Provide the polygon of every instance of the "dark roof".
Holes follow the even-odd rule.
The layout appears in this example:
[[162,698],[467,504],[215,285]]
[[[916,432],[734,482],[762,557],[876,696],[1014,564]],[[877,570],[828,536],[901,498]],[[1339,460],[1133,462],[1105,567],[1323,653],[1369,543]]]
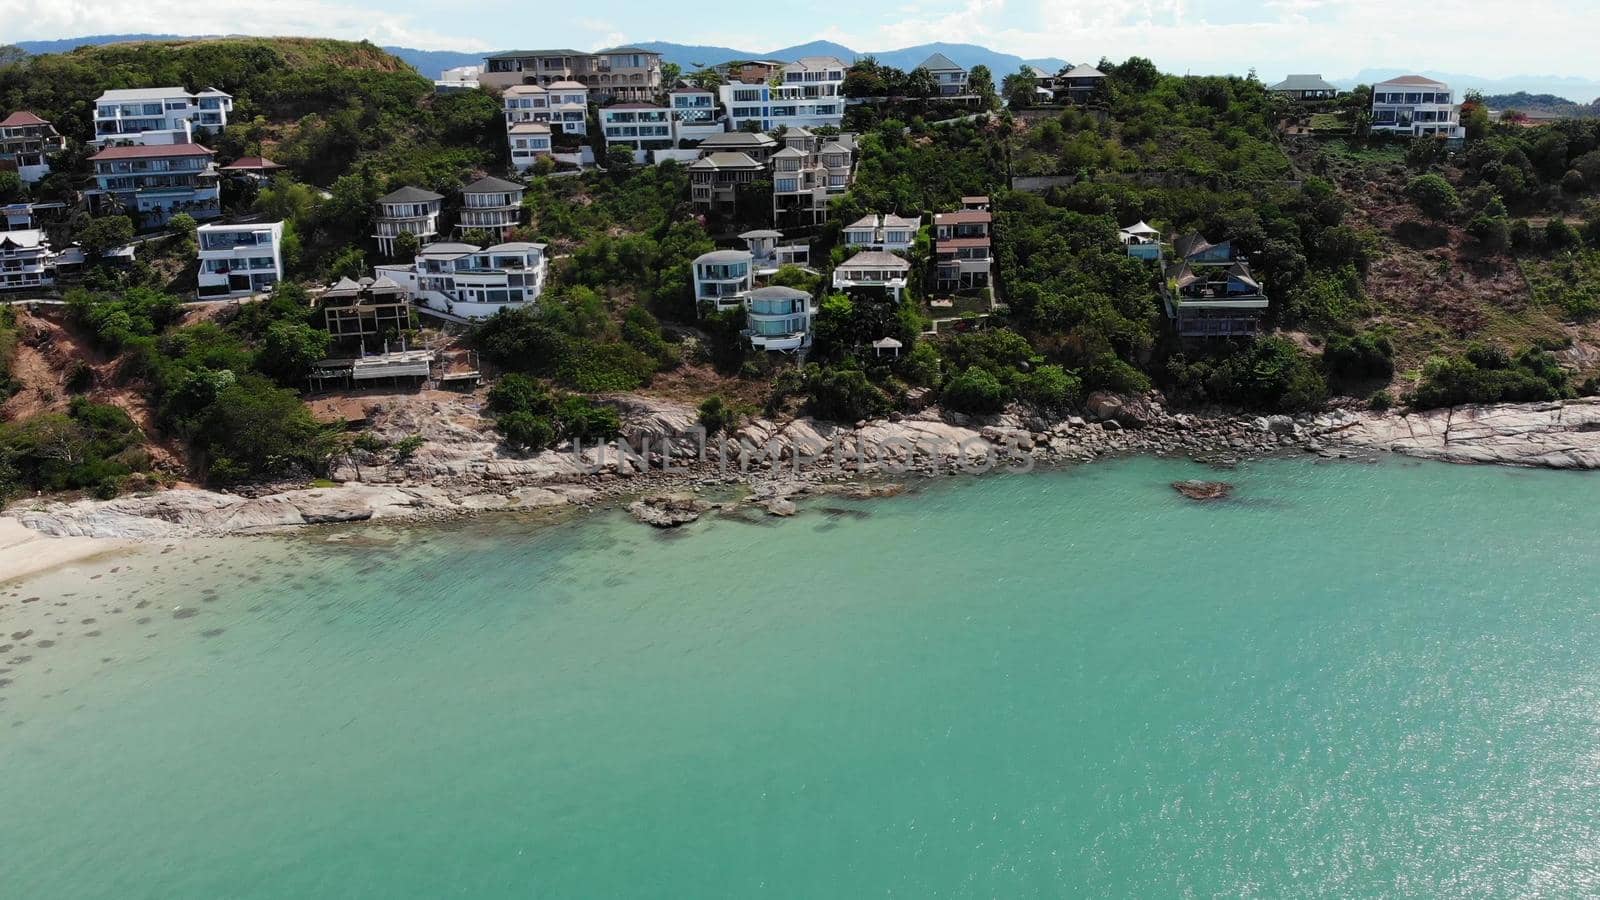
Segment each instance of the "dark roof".
[[935,52],[916,67],[932,71],[943,71],[956,70],[965,71],[962,67],[955,63],[943,54]]
[[1282,81],[1269,87],[1270,91],[1296,92],[1301,91],[1332,91],[1337,92],[1337,87],[1324,80],[1320,74],[1290,74]]
[[13,113],[0,123],[0,127],[19,127],[35,125],[45,125],[49,123],[31,112],[23,111],[18,111]]
[[421,203],[439,201],[443,199],[442,195],[411,186],[406,186],[380,198],[378,202],[383,203]]
[[992,222],[992,213],[982,210],[964,210],[953,212],[935,214],[934,221],[936,225],[978,224],[982,223],[986,224]]
[[486,176],[462,189],[464,193],[500,193],[524,191],[525,186],[506,180],[491,176]]
[[557,56],[585,56],[590,55],[581,51],[566,49],[552,49],[548,50],[519,50],[507,51],[488,55],[484,59],[512,59],[532,57]]
[[213,156],[215,152],[199,144],[191,144],[143,145],[120,147],[107,147],[91,157],[91,161],[111,160],[204,156]]
[[239,159],[221,168],[222,171],[262,171],[283,169],[283,166],[259,156],[248,156]]
[[1191,233],[1180,236],[1173,242],[1174,252],[1178,258],[1185,259],[1212,248],[1214,245],[1198,233]]

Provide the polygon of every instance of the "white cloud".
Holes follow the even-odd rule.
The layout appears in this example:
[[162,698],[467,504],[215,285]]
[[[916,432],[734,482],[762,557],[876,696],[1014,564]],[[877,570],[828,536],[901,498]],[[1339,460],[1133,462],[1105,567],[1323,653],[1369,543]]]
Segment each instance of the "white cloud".
[[5,40],[51,39],[110,33],[169,32],[191,34],[240,34],[331,37],[426,49],[474,51],[490,49],[483,41],[468,37],[441,34],[415,21],[413,16],[381,9],[360,8],[330,0],[236,0],[220,3],[209,0],[0,0],[0,21],[7,24]]

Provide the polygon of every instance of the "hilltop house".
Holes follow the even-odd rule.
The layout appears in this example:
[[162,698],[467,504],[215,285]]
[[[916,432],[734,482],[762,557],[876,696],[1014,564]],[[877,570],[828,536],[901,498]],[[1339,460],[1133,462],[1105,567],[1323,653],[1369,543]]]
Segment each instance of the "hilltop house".
[[745,297],[746,315],[746,327],[743,332],[755,349],[790,352],[809,346],[811,342],[812,322],[817,309],[815,298],[807,292],[785,286],[770,286],[752,289]]
[[868,250],[857,253],[838,266],[833,272],[832,283],[836,289],[871,288],[886,290],[898,301],[907,284],[911,266],[906,259],[884,251]]
[[587,116],[588,90],[581,83],[566,81],[545,86],[535,85],[515,85],[506,89],[502,96],[502,106],[508,128],[516,123],[535,122],[550,126],[552,133],[582,135],[587,133]]
[[44,287],[55,283],[49,243],[42,231],[37,229],[27,229],[0,232],[0,291],[19,290]]
[[816,225],[826,220],[829,200],[848,191],[853,171],[853,135],[843,134],[833,138],[820,138],[805,128],[796,126],[784,134],[784,148],[772,155],[773,213],[775,224]]
[[935,285],[943,290],[956,290],[986,286],[989,282],[993,263],[991,228],[993,215],[986,208],[970,208],[955,212],[935,214],[934,222]]
[[478,80],[481,85],[503,90],[518,84],[552,86],[562,82],[573,82],[583,86],[602,99],[647,102],[653,100],[662,88],[661,54],[637,48],[620,47],[589,53],[567,49],[528,51],[512,51],[488,56]]
[[1095,67],[1087,65],[1078,65],[1057,78],[1058,90],[1065,92],[1070,102],[1080,104],[1089,102],[1102,97],[1106,88],[1106,75]]
[[466,92],[476,90],[479,86],[479,76],[482,70],[480,66],[467,65],[449,68],[442,71],[439,78],[433,81],[436,93]]
[[807,57],[784,66],[777,78],[777,87],[770,84],[751,85],[736,83],[719,87],[719,96],[726,109],[730,129],[736,131],[751,122],[762,131],[772,131],[780,127],[796,127],[839,126],[843,120],[844,99],[841,88],[848,66],[836,57]]
[[719,312],[742,306],[744,297],[753,287],[754,255],[746,250],[713,250],[696,258],[692,263],[694,293],[697,309],[704,311],[709,309]]
[[325,328],[333,338],[336,347],[347,350],[377,350],[385,342],[398,337],[411,328],[412,314],[406,288],[387,277],[354,279],[344,278],[325,291],[319,300]]
[[670,108],[653,103],[628,102],[600,108],[599,113],[600,128],[607,146],[626,146],[636,151],[672,148],[675,142],[673,117]]
[[779,60],[735,60],[714,66],[714,70],[723,76],[727,81],[748,84],[767,84],[780,74],[786,63]]
[[525,190],[524,186],[504,179],[489,176],[478,180],[463,189],[460,219],[456,227],[459,233],[482,229],[501,241],[509,236],[509,232],[520,224],[522,202]]
[[893,252],[908,252],[912,247],[921,223],[919,218],[885,214],[864,216],[844,229],[844,244],[848,247]]
[[668,92],[668,100],[675,127],[675,139],[679,141],[702,141],[726,131],[726,120],[718,106],[716,92],[693,87],[680,87]]
[[58,134],[52,124],[30,112],[18,111],[0,121],[0,169],[16,170],[24,183],[34,184],[50,173],[49,155],[65,152],[66,147],[65,138]]
[[941,53],[935,52],[916,67],[928,71],[933,78],[936,88],[934,96],[947,99],[965,96],[968,92],[968,71]]
[[1058,78],[1056,73],[1049,72],[1037,66],[1027,65],[1024,69],[1033,77],[1034,85],[1034,93],[1037,98],[1045,102],[1053,101],[1058,84]]
[[227,124],[227,118],[233,107],[233,96],[213,88],[192,94],[181,87],[151,88],[111,90],[102,93],[96,102],[94,118],[95,145],[126,144],[150,145],[191,143],[200,134],[220,132]]
[[214,152],[198,143],[141,146],[116,146],[103,148],[91,158],[97,186],[85,192],[92,208],[104,212],[118,208],[138,215],[146,226],[162,225],[178,212],[187,213],[198,221],[220,216],[219,177],[213,161]]
[[1165,267],[1161,293],[1164,308],[1180,337],[1202,338],[1248,336],[1258,333],[1269,304],[1263,286],[1253,275],[1248,264],[1233,249],[1230,242],[1213,244],[1198,234],[1187,234],[1173,241],[1174,259]]
[[1465,139],[1465,130],[1459,120],[1459,109],[1448,84],[1417,75],[1407,75],[1374,84],[1372,98],[1372,130],[1377,133],[1417,136],[1433,136],[1453,140]]
[[197,228],[198,261],[197,290],[200,297],[239,296],[258,293],[269,289],[281,279],[283,271],[281,250],[283,222],[233,225],[209,224]]
[[396,256],[396,240],[402,233],[416,236],[419,246],[438,236],[438,221],[444,197],[436,193],[410,186],[399,189],[379,199],[374,236],[383,255]]
[[775,274],[783,265],[808,266],[810,261],[810,245],[804,242],[779,244],[783,237],[781,232],[771,229],[756,229],[739,234],[739,238],[745,242],[747,250],[751,253],[755,276],[765,276]]
[[422,247],[411,266],[389,265],[376,267],[377,273],[404,287],[413,300],[434,311],[471,320],[484,319],[503,310],[516,309],[536,303],[543,289],[547,270],[546,244],[521,242],[503,243],[484,248],[465,243],[441,242]]
[[1337,87],[1324,80],[1320,74],[1290,74],[1282,81],[1267,88],[1270,92],[1282,95],[1298,101],[1317,101],[1337,98],[1339,91]]
[[525,172],[533,166],[539,157],[553,155],[553,143],[551,126],[543,123],[529,121],[515,123],[508,127],[507,136],[510,152],[511,165],[518,172]]
[[693,162],[687,167],[691,186],[691,198],[695,208],[707,211],[732,211],[737,200],[739,185],[753,183],[765,175],[765,166],[744,153],[734,152],[713,152]]

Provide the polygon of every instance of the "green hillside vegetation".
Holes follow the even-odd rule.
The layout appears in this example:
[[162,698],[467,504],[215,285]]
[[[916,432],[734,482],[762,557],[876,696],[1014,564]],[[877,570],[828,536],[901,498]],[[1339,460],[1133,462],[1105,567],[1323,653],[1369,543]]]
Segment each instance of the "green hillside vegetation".
[[[954,412],[986,417],[1014,403],[1047,415],[1069,410],[1092,392],[1164,389],[1171,403],[1280,411],[1315,410],[1331,397],[1377,397],[1419,405],[1568,396],[1586,383],[1584,346],[1600,346],[1600,126],[1584,121],[1530,129],[1474,123],[1478,135],[1461,151],[1350,134],[1281,137],[1284,105],[1253,78],[1171,76],[1139,57],[1099,66],[1109,75],[1106,95],[1087,107],[1025,110],[929,126],[931,106],[914,95],[851,118],[859,127],[856,178],[809,240],[820,275],[788,268],[772,280],[818,297],[813,344],[804,363],[747,349],[743,315],[694,309],[690,262],[743,228],[771,225],[767,197],[745,204],[731,222],[696,214],[685,167],[612,164],[578,174],[540,168],[526,181],[525,222],[512,237],[547,244],[554,258],[539,309],[504,313],[472,329],[466,340],[505,379],[491,406],[508,445],[529,450],[615,432],[614,416],[582,395],[670,386],[677,397],[735,397],[741,406],[852,421],[935,399]],[[259,153],[290,167],[269,189],[228,182],[226,208],[285,220],[288,281],[271,301],[212,318],[189,315],[176,293],[192,284],[193,233],[185,226],[142,246],[131,268],[95,267],[67,296],[69,322],[115,361],[116,385],[143,393],[160,437],[186,446],[197,473],[219,484],[317,476],[342,439],[315,424],[297,395],[307,366],[330,350],[301,285],[368,273],[379,259],[371,235],[376,198],[405,184],[446,194],[448,210],[471,178],[506,173],[503,121],[490,91],[436,95],[428,81],[371,44],[299,39],[223,39],[106,46],[0,65],[0,110],[32,108],[79,141],[87,136],[94,97],[105,88],[174,84],[225,89],[237,98],[229,128],[210,142],[222,161]],[[933,268],[927,227],[913,245],[907,296],[830,290],[827,268],[843,259],[842,225],[870,213],[926,214],[954,209],[970,194],[989,195],[995,218],[995,294],[968,290],[930,335]],[[1270,295],[1269,335],[1257,340],[1178,342],[1160,309],[1158,269],[1126,255],[1116,231],[1137,221],[1232,244]],[[109,492],[149,470],[136,435],[87,400],[42,425],[0,436],[0,484]],[[88,247],[126,239],[127,220],[78,216],[65,227]],[[88,175],[80,142],[33,196],[59,195]],[[72,436],[81,466],[46,466],[40,436]],[[877,78],[909,90],[910,76],[858,63],[851,90],[872,93]],[[1069,176],[1039,194],[1009,190],[1015,175]],[[878,355],[870,344],[887,336],[903,343],[899,356]],[[16,333],[0,328],[0,363],[16,348]]]

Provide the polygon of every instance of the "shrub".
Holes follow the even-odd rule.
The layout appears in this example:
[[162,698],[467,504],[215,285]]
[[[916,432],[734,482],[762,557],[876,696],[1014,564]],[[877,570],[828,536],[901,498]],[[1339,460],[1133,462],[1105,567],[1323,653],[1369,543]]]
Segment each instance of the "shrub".
[[322,468],[332,450],[331,435],[311,418],[309,411],[294,392],[282,389],[261,376],[245,375],[221,390],[199,419],[194,443],[207,459],[212,480],[223,484],[312,473]]
[[1460,199],[1453,186],[1441,176],[1429,173],[1417,176],[1409,181],[1406,188],[1406,195],[1425,213],[1434,219],[1444,219],[1454,214],[1460,208]]
[[978,366],[974,365],[949,380],[943,391],[941,399],[947,408],[962,413],[982,415],[997,413],[1003,410],[1009,397],[1009,391],[991,374]]
[[712,395],[700,404],[698,411],[698,422],[705,430],[708,436],[726,432],[730,433],[736,429],[740,418],[736,410],[728,404],[718,395]]
[[557,431],[548,418],[525,411],[513,411],[500,416],[496,419],[496,426],[511,447],[520,450],[533,450],[544,449],[555,442]]
[[1029,404],[1040,410],[1049,411],[1065,409],[1078,403],[1082,397],[1082,381],[1057,365],[1045,365],[1027,373],[1020,374],[1013,382],[1013,389],[1018,400]]
[[1378,390],[1371,395],[1368,402],[1369,408],[1376,411],[1383,411],[1392,408],[1394,404],[1394,399],[1391,393],[1386,390]]
[[1363,332],[1352,336],[1340,334],[1332,335],[1328,340],[1323,353],[1323,364],[1328,373],[1336,378],[1350,380],[1388,378],[1393,376],[1393,346],[1386,337],[1368,332]]
[[804,386],[810,412],[819,418],[832,421],[852,422],[885,415],[891,407],[888,397],[868,380],[865,372],[852,368],[827,368],[813,365],[807,367]]
[[1474,345],[1461,355],[1432,357],[1424,366],[1421,381],[1409,399],[1412,406],[1425,409],[1469,403],[1528,402],[1558,399],[1574,395],[1567,376],[1551,353],[1532,347],[1513,358],[1500,347]]

